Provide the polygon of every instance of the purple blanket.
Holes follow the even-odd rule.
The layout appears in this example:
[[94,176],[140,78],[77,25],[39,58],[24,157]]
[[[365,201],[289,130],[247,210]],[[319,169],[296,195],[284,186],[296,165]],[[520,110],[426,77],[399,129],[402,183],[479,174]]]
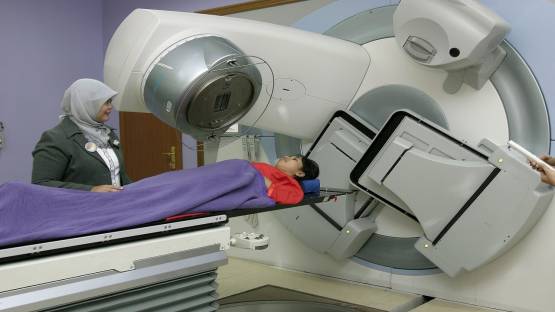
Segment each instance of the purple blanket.
[[26,242],[51,240],[92,233],[102,232],[162,220],[170,216],[188,212],[222,211],[245,208],[261,208],[275,205],[274,201],[267,196],[263,177],[246,160],[228,160],[193,169],[170,172],[144,179],[126,186],[123,191],[115,193],[95,193],[84,191],[46,187],[16,182],[10,182],[0,185],[0,246],[19,244]]

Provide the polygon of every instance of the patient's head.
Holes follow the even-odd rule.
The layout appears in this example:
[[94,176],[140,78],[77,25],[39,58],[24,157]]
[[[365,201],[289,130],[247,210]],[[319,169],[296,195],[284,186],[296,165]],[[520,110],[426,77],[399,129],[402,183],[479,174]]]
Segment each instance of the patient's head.
[[319,168],[318,164],[314,161],[306,157],[302,156],[284,156],[279,158],[275,166],[276,168],[289,175],[299,180],[314,179],[318,177],[319,173]]

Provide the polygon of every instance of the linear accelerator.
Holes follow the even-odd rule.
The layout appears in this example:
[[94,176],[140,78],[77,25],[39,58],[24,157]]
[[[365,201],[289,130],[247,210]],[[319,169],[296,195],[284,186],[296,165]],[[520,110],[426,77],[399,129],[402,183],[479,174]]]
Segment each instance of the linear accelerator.
[[[493,83],[514,52],[503,40],[510,29],[509,24],[477,1],[404,0],[398,6],[382,10],[393,27],[394,37],[386,36],[359,45],[357,39],[345,40],[276,25],[231,18],[188,13],[138,9],[131,13],[119,27],[109,43],[105,61],[105,82],[120,93],[113,102],[119,111],[150,112],[166,123],[203,141],[216,141],[231,125],[238,123],[313,142],[308,155],[320,164],[322,186],[332,191],[306,198],[299,206],[277,213],[282,223],[311,248],[340,260],[356,256],[376,237],[380,227],[371,211],[378,205],[387,206],[420,225],[421,235],[410,246],[430,265],[453,279],[475,270],[501,257],[530,231],[550,204],[554,193],[528,165],[524,157],[505,145],[510,137],[535,152],[547,152],[541,140],[530,145],[523,134],[516,138],[507,119],[487,117],[510,115],[516,104]],[[215,311],[215,269],[226,262],[225,250],[229,248],[228,217],[250,213],[245,211],[228,214],[213,214],[82,237],[17,246],[0,250],[0,309],[10,311],[45,309],[68,311],[89,305],[106,308],[132,304],[139,293],[158,297],[150,302],[153,309],[175,300],[163,295],[178,290],[183,293],[183,310]],[[457,115],[470,110],[477,116],[472,124]]]

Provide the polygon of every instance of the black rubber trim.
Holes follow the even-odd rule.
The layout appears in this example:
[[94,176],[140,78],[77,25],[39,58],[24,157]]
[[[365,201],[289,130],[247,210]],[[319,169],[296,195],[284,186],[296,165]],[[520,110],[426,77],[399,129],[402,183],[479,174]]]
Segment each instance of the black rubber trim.
[[218,213],[215,215],[225,213],[229,219],[230,218],[252,214],[284,209],[302,206],[309,205],[317,203],[326,202],[335,198],[339,196],[345,195],[349,193],[348,191],[320,191],[320,193],[306,193],[302,201],[296,204],[278,204],[274,206],[262,208],[242,209],[237,209]]
[[327,221],[339,231],[342,231],[343,228],[336,222],[324,212],[315,204],[310,204],[309,206],[312,208],[319,214]]
[[493,180],[497,176],[501,170],[499,168],[495,168],[484,181],[463,206],[444,228],[442,230],[434,240],[431,244],[436,245],[449,230],[472,204],[481,194],[485,189]]
[[402,152],[401,155],[400,155],[382,178],[380,182],[383,183],[398,164],[407,152],[413,148],[411,147]]
[[356,163],[356,160],[351,157],[337,146],[334,144],[330,142],[331,145],[335,148],[341,153],[355,163]]
[[409,118],[425,126],[431,130],[473,153],[477,156],[486,160],[489,158],[482,153],[462,142],[446,134],[435,126],[413,115],[406,111],[398,111],[393,113],[381,130],[376,136],[370,146],[350,173],[350,181],[359,188],[364,190],[369,194],[416,221],[418,221],[416,217],[390,201],[365,187],[358,182],[360,178],[379,152],[388,141],[391,136],[395,131],[404,118]]
[[361,216],[368,207],[373,201],[374,199],[371,197],[369,197],[364,203],[354,216],[354,219],[357,219],[361,217]]
[[358,130],[371,139],[375,139],[374,138],[377,134],[352,116],[346,112],[342,110],[337,110],[327,123],[325,127],[321,131],[317,138],[308,151],[305,156],[309,156],[312,151],[317,145],[319,141],[322,137],[331,124],[335,118],[341,118],[345,120],[352,125]]

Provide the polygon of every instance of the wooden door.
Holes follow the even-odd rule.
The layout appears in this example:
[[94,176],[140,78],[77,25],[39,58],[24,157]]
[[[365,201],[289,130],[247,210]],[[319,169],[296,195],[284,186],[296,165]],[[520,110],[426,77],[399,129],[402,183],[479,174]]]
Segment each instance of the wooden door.
[[[181,133],[158,120],[154,115],[150,114],[141,113],[119,112],[120,124],[120,136],[124,152],[124,158],[126,169],[130,177],[134,181],[168,171],[173,170],[178,170],[183,168],[182,159],[183,159],[182,148]],[[218,15],[224,15],[259,9],[301,1],[299,0],[259,0],[201,11],[199,13]],[[201,167],[204,163],[203,142],[197,142],[197,165]],[[175,158],[175,164],[172,166],[172,157]]]
[[122,144],[124,151],[124,161],[129,177],[135,181],[164,172],[174,170],[179,170],[183,168],[182,159],[182,149],[181,132],[163,123],[152,114],[146,113],[142,113],[120,112],[119,116],[120,120],[120,131]]

